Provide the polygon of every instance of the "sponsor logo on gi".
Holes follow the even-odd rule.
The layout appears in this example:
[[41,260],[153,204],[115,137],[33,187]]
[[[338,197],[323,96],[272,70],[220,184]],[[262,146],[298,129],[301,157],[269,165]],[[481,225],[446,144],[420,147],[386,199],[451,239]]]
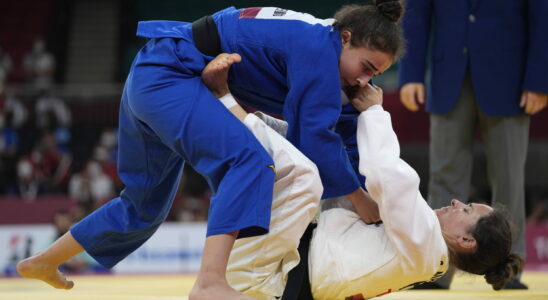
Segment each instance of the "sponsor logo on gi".
[[273,16],[282,16],[286,15],[286,14],[288,10],[286,9],[278,8],[277,7],[273,13]]

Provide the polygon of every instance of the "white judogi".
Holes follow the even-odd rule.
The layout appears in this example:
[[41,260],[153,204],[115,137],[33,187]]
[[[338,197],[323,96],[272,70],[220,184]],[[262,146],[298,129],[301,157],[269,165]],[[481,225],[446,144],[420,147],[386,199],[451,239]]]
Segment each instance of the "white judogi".
[[314,299],[321,300],[370,298],[412,287],[414,283],[433,280],[440,277],[448,268],[448,250],[441,233],[440,225],[436,216],[419,192],[419,178],[415,171],[399,157],[400,153],[398,140],[392,128],[390,115],[379,106],[374,106],[359,115],[357,140],[360,157],[359,172],[366,176],[366,186],[373,199],[378,203],[383,225],[366,225],[355,212],[341,208],[335,208],[324,211],[320,214],[319,222],[311,241],[309,257],[309,267],[311,287]]
[[[367,177],[366,185],[371,195],[378,203],[383,225],[366,225],[354,211],[351,203],[344,198],[326,200],[311,242],[308,262],[313,299],[353,299],[370,298],[410,287],[414,283],[436,279],[447,270],[448,256],[438,220],[419,192],[419,178],[415,171],[399,157],[399,145],[391,124],[390,115],[377,105],[361,114],[358,121],[358,144],[360,155],[360,172]],[[237,240],[230,258],[227,275],[230,284],[236,289],[260,299],[273,299],[282,295],[287,278],[287,273],[300,261],[297,250],[299,239],[315,212],[322,190],[313,164],[282,137],[266,126],[265,123],[283,134],[287,123],[258,113],[264,123],[255,116],[248,114],[245,123],[273,158],[277,169],[270,234],[262,236]]]
[[323,189],[317,167],[289,142],[262,121],[259,117],[283,135],[287,130],[287,124],[257,112],[258,117],[249,113],[244,122],[266,150],[272,157],[275,164],[276,171],[269,233],[265,235],[237,240],[231,253],[227,270],[227,279],[233,288],[259,299],[272,299],[282,296],[289,271],[299,263],[300,257],[297,250],[300,239],[308,225],[316,214]]

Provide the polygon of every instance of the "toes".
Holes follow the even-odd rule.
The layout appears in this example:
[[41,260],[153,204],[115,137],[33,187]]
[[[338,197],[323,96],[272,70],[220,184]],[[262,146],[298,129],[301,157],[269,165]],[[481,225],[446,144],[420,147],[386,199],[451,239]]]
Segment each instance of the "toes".
[[235,53],[227,54],[229,53],[221,53],[214,59],[217,64],[223,66],[223,68],[225,68],[236,62],[240,62],[241,61],[241,57],[239,54]]
[[237,53],[232,53],[231,55],[230,53],[230,58],[232,62],[241,62],[241,56]]
[[74,285],[74,282],[72,281],[67,280],[64,274],[58,271],[57,272],[55,277],[54,277],[50,283],[50,284],[56,288],[61,289],[72,289]]
[[74,283],[73,281],[69,281],[65,280],[64,284],[64,288],[68,290],[68,289],[72,289],[74,287]]
[[24,277],[28,270],[27,263],[26,265],[25,260],[22,260],[24,261],[20,261],[16,266],[16,269],[19,274],[20,275]]

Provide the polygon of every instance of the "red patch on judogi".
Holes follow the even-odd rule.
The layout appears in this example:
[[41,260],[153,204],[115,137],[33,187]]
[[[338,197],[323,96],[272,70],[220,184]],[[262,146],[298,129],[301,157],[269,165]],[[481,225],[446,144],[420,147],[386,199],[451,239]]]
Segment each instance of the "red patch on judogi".
[[253,7],[249,8],[246,8],[241,10],[239,17],[240,19],[245,18],[255,18],[259,12],[262,8],[263,7]]

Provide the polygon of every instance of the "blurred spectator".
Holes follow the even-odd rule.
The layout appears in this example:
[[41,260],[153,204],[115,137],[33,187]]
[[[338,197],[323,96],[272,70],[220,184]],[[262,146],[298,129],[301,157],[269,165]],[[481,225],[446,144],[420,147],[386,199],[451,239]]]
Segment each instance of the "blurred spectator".
[[50,94],[48,90],[44,90],[42,94],[38,99],[35,105],[36,121],[37,128],[42,131],[52,131],[55,135],[55,139],[61,151],[68,152],[68,144],[71,138],[70,129],[72,118],[71,111],[63,100]]
[[58,211],[54,214],[53,219],[53,224],[55,231],[54,238],[53,236],[53,241],[57,239],[63,235],[67,232],[68,232],[73,223],[72,216],[68,213],[70,212],[62,211]]
[[7,194],[17,194],[16,171],[16,157],[18,153],[18,137],[17,130],[27,121],[27,111],[24,105],[17,99],[11,96],[6,95],[3,87],[0,83],[0,193],[4,195]]
[[205,198],[205,197],[200,198],[190,197],[183,197],[180,204],[175,210],[176,215],[175,218],[176,221],[185,222],[200,222],[207,221],[208,213],[209,197]]
[[528,215],[527,219],[527,223],[534,224],[539,224],[548,222],[548,197],[544,196],[538,196],[533,198],[531,202],[532,202],[533,206],[531,213]]
[[117,138],[116,131],[112,129],[105,129],[101,134],[98,146],[94,150],[94,158],[101,166],[104,173],[113,181],[116,191],[120,192],[123,187],[123,184],[120,179],[118,175],[117,168]]
[[12,65],[12,62],[10,57],[7,53],[2,50],[1,45],[0,46],[0,88],[1,90],[1,85],[5,82],[7,82],[11,69]]
[[105,148],[109,153],[109,159],[113,161],[117,161],[117,134],[115,129],[105,129],[101,134],[101,136],[99,142],[99,146],[101,146]]
[[45,43],[42,39],[38,39],[34,42],[32,51],[25,56],[23,64],[28,80],[31,83],[38,89],[49,89],[53,86],[56,62],[54,57],[51,53],[47,52]]
[[58,136],[46,131],[43,135],[39,145],[39,149],[42,159],[40,166],[42,175],[43,173],[46,178],[46,191],[49,193],[66,192],[66,186],[68,182],[72,160],[71,156],[59,146]]
[[70,197],[77,201],[89,212],[90,212],[115,196],[114,183],[103,171],[100,164],[96,161],[93,160],[87,163],[83,171],[72,175],[69,184],[69,193]]
[[90,209],[89,212],[81,203],[77,203],[77,205],[75,205],[70,209],[69,213],[70,213],[74,223],[76,223],[83,219],[86,216],[90,213],[91,213]]
[[101,134],[100,140],[99,142],[99,146],[103,147],[107,150],[108,160],[112,161],[112,162],[116,163],[118,158],[118,147],[117,130],[115,129],[105,129]]
[[93,159],[100,165],[102,173],[110,179],[114,186],[116,191],[120,191],[123,186],[117,172],[117,168],[116,161],[113,161],[111,156],[108,154],[110,154],[106,147],[102,146],[97,146],[94,152]]
[[70,171],[72,160],[69,154],[63,152],[57,147],[57,143],[53,134],[45,131],[39,143],[30,154],[20,159],[17,169],[17,173],[19,189],[21,196],[28,200],[32,200],[41,194],[46,194],[65,193]]
[[190,166],[186,165],[184,169],[184,174],[179,188],[178,195],[173,206],[170,218],[176,221],[187,222],[207,221],[208,216],[209,204],[211,193],[209,186],[206,180]]
[[51,95],[48,91],[44,91],[41,96],[37,99],[35,108],[37,120],[37,125],[39,129],[46,130],[53,130],[59,126],[66,127],[70,127],[72,120],[71,112],[65,102],[61,98]]
[[32,162],[33,161],[32,157],[27,157],[20,159],[17,165],[17,186],[20,196],[27,201],[31,201],[35,199],[38,195],[40,190],[41,182],[41,177],[34,166]]
[[[9,127],[17,129],[21,127],[27,120],[28,114],[26,109],[22,102],[12,96],[7,94],[6,90],[4,85],[0,84],[0,126]],[[10,119],[6,120],[6,115],[11,115]]]

